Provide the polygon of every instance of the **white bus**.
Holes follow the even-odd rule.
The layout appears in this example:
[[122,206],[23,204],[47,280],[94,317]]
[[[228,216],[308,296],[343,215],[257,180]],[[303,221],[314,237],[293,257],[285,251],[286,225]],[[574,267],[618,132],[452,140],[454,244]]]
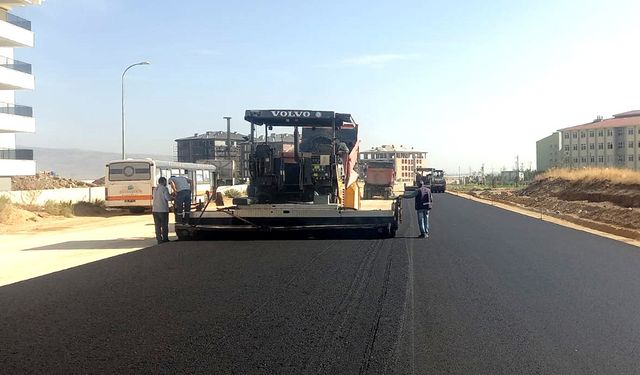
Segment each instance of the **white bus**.
[[105,206],[113,208],[123,208],[139,213],[152,207],[152,198],[153,190],[157,185],[158,177],[164,177],[168,179],[172,176],[182,175],[192,180],[192,205],[206,203],[209,194],[215,194],[216,186],[216,167],[212,165],[163,161],[148,159],[129,159],[111,161],[106,165],[105,186]]

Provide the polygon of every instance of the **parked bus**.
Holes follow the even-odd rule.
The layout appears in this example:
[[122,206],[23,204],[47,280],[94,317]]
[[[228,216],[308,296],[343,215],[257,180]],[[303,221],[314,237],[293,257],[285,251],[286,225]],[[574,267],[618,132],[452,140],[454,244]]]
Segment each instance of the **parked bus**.
[[153,189],[157,186],[157,182],[160,177],[164,177],[168,179],[172,176],[184,176],[192,180],[192,205],[198,205],[206,202],[209,194],[214,194],[216,189],[216,165],[163,161],[148,159],[128,159],[112,161],[106,165],[105,188],[105,207],[128,209],[132,212],[140,213],[152,207],[152,199]]

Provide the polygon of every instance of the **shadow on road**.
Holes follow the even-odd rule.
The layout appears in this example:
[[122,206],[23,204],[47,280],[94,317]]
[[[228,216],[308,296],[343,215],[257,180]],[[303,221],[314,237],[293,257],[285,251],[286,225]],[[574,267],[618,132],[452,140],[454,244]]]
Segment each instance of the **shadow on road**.
[[364,230],[333,230],[315,231],[275,232],[236,232],[218,233],[202,231],[195,236],[192,240],[215,241],[256,241],[275,240],[279,241],[288,240],[366,240],[381,239],[388,238],[376,230]]
[[103,240],[69,241],[38,247],[21,250],[25,251],[56,250],[94,250],[117,249],[125,249],[145,247],[156,243],[150,238],[144,238],[140,237],[138,238],[115,239]]

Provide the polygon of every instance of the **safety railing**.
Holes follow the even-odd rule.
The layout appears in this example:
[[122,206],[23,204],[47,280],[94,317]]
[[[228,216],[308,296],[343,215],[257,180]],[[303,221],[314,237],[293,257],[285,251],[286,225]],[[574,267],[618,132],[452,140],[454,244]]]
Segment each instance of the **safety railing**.
[[31,22],[8,12],[0,9],[0,21],[4,21],[24,29],[31,31]]
[[29,74],[32,74],[32,65],[21,61],[2,56],[0,56],[0,66],[10,69]]
[[4,103],[0,102],[0,113],[29,117],[33,117],[33,111],[32,107],[25,106],[8,103]]
[[0,160],[33,160],[33,149],[0,149]]

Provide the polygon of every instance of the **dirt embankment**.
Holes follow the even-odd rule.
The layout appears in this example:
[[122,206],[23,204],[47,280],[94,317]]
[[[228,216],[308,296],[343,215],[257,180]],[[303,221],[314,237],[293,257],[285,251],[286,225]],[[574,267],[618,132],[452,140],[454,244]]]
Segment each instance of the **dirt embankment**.
[[544,215],[556,217],[596,229],[630,238],[640,239],[640,184],[634,183],[617,183],[604,179],[591,179],[571,180],[554,177],[548,177],[536,181],[521,190],[496,190],[474,191],[470,193],[477,197],[512,204],[536,211]]
[[41,190],[63,188],[69,188],[92,187],[96,185],[92,184],[86,183],[85,182],[57,176],[44,172],[40,172],[33,176],[24,176],[12,177],[12,190]]

